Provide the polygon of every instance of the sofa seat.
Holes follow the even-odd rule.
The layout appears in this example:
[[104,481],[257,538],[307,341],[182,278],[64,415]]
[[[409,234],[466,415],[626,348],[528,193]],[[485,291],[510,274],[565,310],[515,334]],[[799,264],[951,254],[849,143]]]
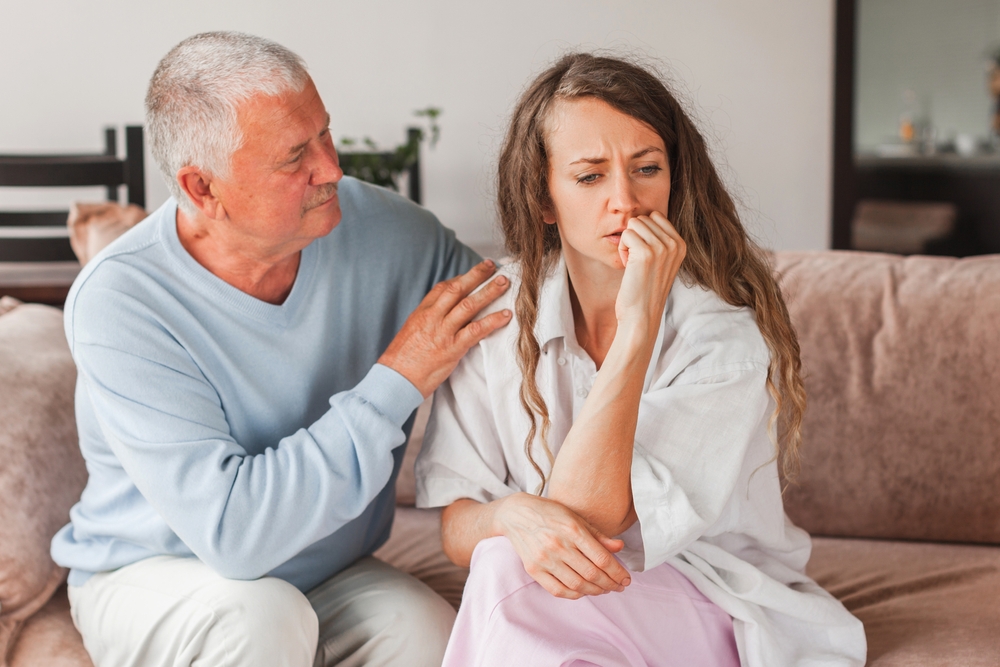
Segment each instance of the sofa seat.
[[9,667],[93,667],[93,664],[71,619],[69,602],[64,584],[54,594],[44,606],[27,620],[20,631],[17,642],[8,660]]
[[808,574],[835,596],[864,623],[869,642],[868,667],[959,667],[994,667],[1000,663],[1000,548],[992,546],[832,538],[814,538],[813,554],[808,566]]

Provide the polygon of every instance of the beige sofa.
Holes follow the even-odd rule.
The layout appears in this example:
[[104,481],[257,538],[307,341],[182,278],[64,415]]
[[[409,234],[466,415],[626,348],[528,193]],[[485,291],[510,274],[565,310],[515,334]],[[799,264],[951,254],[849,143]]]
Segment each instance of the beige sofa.
[[[809,572],[864,622],[869,638],[869,665],[1000,665],[1000,346],[1000,256],[958,260],[855,253],[778,253],[774,258],[800,338],[810,404],[806,416],[802,474],[786,494],[786,508],[795,521],[817,536]],[[0,346],[0,626],[0,654],[11,667],[91,665],[68,615],[63,572],[48,558],[48,539],[64,522],[85,481],[85,469],[76,445],[72,411],[74,369],[63,338],[60,312],[52,307],[0,303]],[[440,552],[439,514],[413,509],[412,461],[422,433],[418,423],[397,489],[399,506],[392,539],[377,555],[428,582],[457,606],[466,572],[449,564]]]

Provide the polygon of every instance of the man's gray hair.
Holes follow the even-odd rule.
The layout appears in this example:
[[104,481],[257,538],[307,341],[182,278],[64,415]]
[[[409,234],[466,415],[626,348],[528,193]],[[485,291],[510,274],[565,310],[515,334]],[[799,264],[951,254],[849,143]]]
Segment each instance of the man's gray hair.
[[195,214],[194,206],[182,191],[176,179],[177,171],[186,166],[196,166],[215,177],[228,178],[232,154],[242,146],[244,138],[238,122],[237,110],[241,103],[259,94],[274,96],[292,91],[301,92],[309,79],[304,60],[288,49],[267,39],[238,32],[207,32],[187,38],[172,49],[160,62],[151,79],[146,98],[146,129],[152,153],[174,197],[186,212]]

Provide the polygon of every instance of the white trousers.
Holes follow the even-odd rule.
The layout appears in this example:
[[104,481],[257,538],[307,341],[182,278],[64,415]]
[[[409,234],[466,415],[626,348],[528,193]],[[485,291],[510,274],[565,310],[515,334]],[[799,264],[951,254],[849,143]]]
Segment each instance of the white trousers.
[[73,620],[96,667],[270,667],[439,666],[455,616],[452,607],[420,581],[372,557],[365,557],[304,595],[288,582],[269,577],[251,581],[227,580],[196,559],[159,556],[91,577],[83,586],[68,588]]

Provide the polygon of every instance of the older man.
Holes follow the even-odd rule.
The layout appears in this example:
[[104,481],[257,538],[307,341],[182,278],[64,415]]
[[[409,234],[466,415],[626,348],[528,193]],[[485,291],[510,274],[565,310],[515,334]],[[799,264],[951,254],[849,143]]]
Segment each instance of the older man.
[[185,40],[166,56],[153,75],[147,98],[147,125],[154,155],[175,196],[89,264],[71,290],[65,312],[67,336],[79,370],[76,407],[81,446],[91,478],[67,525],[53,538],[53,557],[68,568],[73,618],[97,667],[125,665],[267,666],[439,664],[454,612],[425,585],[369,556],[389,534],[394,502],[393,484],[415,408],[448,374],[468,348],[509,320],[509,312],[470,320],[507,287],[499,278],[473,294],[494,268],[475,259],[432,215],[395,194],[343,177],[330,135],[329,116],[299,57],[277,44],[240,33],[208,33]]

